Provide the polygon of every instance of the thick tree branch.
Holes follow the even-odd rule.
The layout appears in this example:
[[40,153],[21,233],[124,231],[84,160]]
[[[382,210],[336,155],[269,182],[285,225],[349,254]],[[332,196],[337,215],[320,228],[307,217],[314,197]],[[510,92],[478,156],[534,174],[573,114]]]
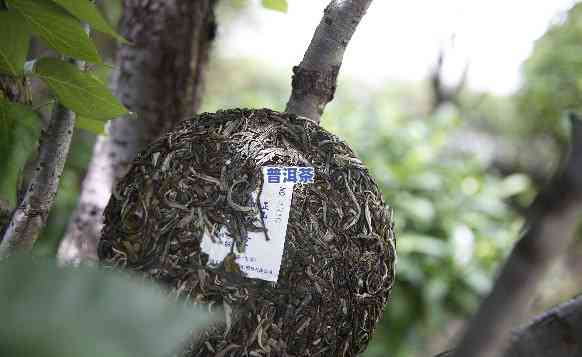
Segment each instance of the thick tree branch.
[[[506,357],[575,357],[582,356],[582,315],[582,294],[572,300],[551,309],[540,315],[524,326],[514,329],[508,350],[501,356]],[[446,351],[434,357],[451,357],[454,351]]]
[[360,21],[366,12],[372,0],[332,0],[326,8],[322,19],[315,32],[312,40],[301,63],[293,69],[292,92],[286,108],[287,112],[307,117],[318,122],[328,102],[332,100],[335,94],[337,78],[345,50]]
[[539,282],[553,261],[567,249],[578,225],[582,209],[582,121],[572,115],[572,132],[571,151],[562,170],[557,174],[544,191],[539,194],[530,207],[524,235],[513,249],[498,277],[491,292],[482,303],[476,315],[471,322],[459,346],[454,353],[454,357],[491,357],[503,355],[509,341],[510,332],[514,324],[519,323],[524,317]]
[[502,356],[509,357],[575,357],[582,356],[582,295],[574,299],[550,310],[535,319],[529,324],[516,330],[512,339],[510,349]]
[[5,231],[0,247],[0,260],[19,251],[26,251],[31,249],[39,234],[45,225],[49,212],[54,200],[69,150],[75,123],[75,114],[56,102],[47,129],[42,132],[39,145],[39,159],[32,178],[23,200],[14,211],[10,222]]
[[120,119],[112,121],[108,128],[109,136],[100,136],[97,140],[87,174],[83,182],[80,200],[58,252],[60,262],[77,264],[83,261],[97,261],[96,248],[102,225],[102,213],[109,199],[114,183],[124,175],[135,155],[148,143],[172,127],[177,122],[198,111],[204,71],[210,45],[215,33],[214,12],[214,0],[150,0],[125,0],[119,32],[132,43],[120,46],[117,55],[116,70],[111,82],[116,95],[129,109],[137,114],[137,119]]

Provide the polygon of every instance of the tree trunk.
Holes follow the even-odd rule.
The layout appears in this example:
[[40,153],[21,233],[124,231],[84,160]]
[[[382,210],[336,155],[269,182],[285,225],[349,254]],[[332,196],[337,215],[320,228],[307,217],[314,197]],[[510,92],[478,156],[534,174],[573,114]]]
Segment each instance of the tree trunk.
[[97,261],[96,249],[102,225],[102,213],[112,192],[115,182],[124,175],[135,155],[148,143],[175,125],[178,121],[195,113],[199,107],[204,70],[208,57],[209,47],[215,33],[214,10],[215,0],[124,0],[123,14],[120,24],[120,33],[131,43],[121,45],[117,54],[116,68],[112,80],[113,91],[137,118],[122,118],[112,121],[108,128],[108,136],[99,136],[94,148],[93,156],[83,183],[79,202],[58,252],[59,261],[68,264]]

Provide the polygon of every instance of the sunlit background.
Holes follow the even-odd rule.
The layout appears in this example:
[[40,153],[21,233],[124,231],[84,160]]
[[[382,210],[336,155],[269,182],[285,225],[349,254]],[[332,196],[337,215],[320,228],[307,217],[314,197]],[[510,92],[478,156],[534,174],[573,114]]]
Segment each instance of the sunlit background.
[[[519,67],[531,52],[535,40],[543,34],[550,24],[562,21],[566,10],[574,4],[574,0],[510,1],[497,0],[483,1],[450,0],[432,1],[423,0],[397,1],[380,0],[372,2],[368,12],[361,22],[346,54],[341,74],[365,83],[383,87],[391,80],[421,80],[425,78],[440,49],[446,49],[450,62],[447,66],[447,78],[454,81],[469,64],[469,77],[468,86],[473,89],[489,91],[499,94],[508,94],[517,89],[519,82]],[[290,68],[300,61],[328,0],[290,0],[287,13],[261,10],[257,5],[261,2],[254,0],[243,16],[238,16],[228,28],[222,28],[218,42],[219,56],[230,59],[248,58],[287,74]]]
[[[365,357],[433,356],[452,345],[464,323],[492,283],[495,272],[517,238],[525,208],[555,168],[567,142],[567,110],[581,110],[582,84],[582,7],[569,0],[512,1],[492,0],[389,1],[375,0],[348,47],[340,74],[336,97],[326,110],[322,125],[345,139],[364,160],[396,214],[398,233],[398,280],[386,313]],[[328,0],[290,0],[287,14],[262,8],[260,1],[222,0],[218,6],[218,33],[209,65],[203,109],[209,111],[232,107],[266,107],[283,110],[290,92],[291,68],[300,61]],[[74,208],[95,138],[91,133],[78,130],[50,222],[37,249],[37,254],[53,254]],[[531,307],[530,317],[582,290],[582,244],[580,234],[566,258],[554,267]],[[0,165],[0,197],[14,203],[16,182],[34,142],[23,128],[19,134],[21,149],[13,149],[11,160]],[[103,0],[99,5],[115,24],[121,11],[118,0]],[[114,63],[114,46],[107,38],[96,38],[109,63]],[[106,80],[108,67],[94,69]],[[42,104],[44,92],[37,92],[34,99]],[[444,84],[437,88],[433,85],[435,76]],[[437,93],[445,94],[445,101],[436,101]]]

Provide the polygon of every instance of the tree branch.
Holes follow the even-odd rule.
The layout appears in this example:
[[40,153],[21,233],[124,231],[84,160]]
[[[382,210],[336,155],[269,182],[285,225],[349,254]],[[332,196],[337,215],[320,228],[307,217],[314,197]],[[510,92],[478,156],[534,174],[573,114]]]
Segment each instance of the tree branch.
[[582,356],[582,312],[582,295],[570,301],[550,310],[533,320],[530,324],[515,330],[510,347],[503,356],[508,357],[546,357],[550,356],[569,357],[575,357]]
[[512,326],[523,319],[539,282],[553,261],[566,250],[576,230],[582,210],[582,121],[572,114],[571,118],[572,128],[571,151],[561,171],[552,180],[545,190],[538,195],[530,207],[524,235],[513,249],[498,277],[490,294],[485,299],[474,317],[453,356],[458,357],[490,357],[502,355],[507,346]]
[[[514,329],[512,335],[509,349],[501,356],[506,357],[577,357],[582,356],[582,315],[582,294],[573,299],[549,310],[540,315],[524,326]],[[434,357],[451,357],[454,351],[450,350],[439,354]]]
[[366,12],[372,0],[332,0],[326,8],[322,19],[315,32],[312,40],[301,63],[293,68],[292,87],[292,92],[286,108],[287,112],[307,117],[318,122],[328,102],[332,100],[335,94],[337,78],[345,50],[360,21]]
[[56,102],[46,131],[42,132],[39,145],[39,158],[32,178],[23,200],[14,211],[10,222],[5,231],[0,247],[0,260],[17,252],[30,250],[46,222],[51,207],[54,201],[69,149],[75,123],[75,114]]
[[111,121],[108,128],[109,136],[99,136],[82,187],[80,199],[59,249],[58,256],[61,263],[77,264],[97,260],[96,249],[102,226],[102,213],[111,195],[113,186],[118,179],[124,176],[135,155],[147,144],[182,120],[198,110],[205,66],[210,46],[215,34],[214,9],[215,0],[179,0],[171,1],[159,0],[143,1],[125,0],[119,32],[132,43],[120,46],[117,55],[116,68],[112,81],[113,91],[126,107],[137,114],[137,119],[119,119]]
[[429,77],[430,86],[432,91],[432,96],[431,113],[433,113],[445,103],[459,104],[459,95],[464,88],[467,82],[469,66],[467,62],[460,79],[454,86],[450,87],[446,86],[443,80],[443,70],[444,62],[446,57],[445,50],[441,48],[438,54],[437,60]]

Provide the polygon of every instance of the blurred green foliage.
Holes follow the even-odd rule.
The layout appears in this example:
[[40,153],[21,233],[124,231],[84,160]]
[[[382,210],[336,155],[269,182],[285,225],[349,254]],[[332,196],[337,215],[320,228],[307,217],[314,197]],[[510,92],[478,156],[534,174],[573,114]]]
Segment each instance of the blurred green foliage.
[[0,327],[0,355],[19,357],[150,357],[169,356],[195,332],[208,324],[210,317],[205,307],[194,307],[191,303],[177,300],[175,296],[169,296],[153,283],[141,281],[122,273],[85,267],[75,268],[58,268],[55,261],[17,257],[0,262],[0,313],[2,320]]
[[449,320],[463,318],[476,308],[479,297],[486,292],[492,280],[492,274],[501,260],[510,250],[519,229],[519,220],[504,202],[505,198],[521,193],[529,188],[529,182],[524,176],[514,175],[503,179],[489,173],[481,162],[472,157],[458,153],[451,145],[451,139],[464,122],[454,107],[444,108],[430,116],[417,116],[391,104],[389,99],[379,96],[363,106],[346,98],[338,99],[338,105],[327,116],[326,126],[347,140],[361,156],[382,189],[389,205],[394,209],[398,231],[397,244],[398,257],[396,285],[393,290],[392,302],[366,356],[411,356],[429,353],[424,348],[430,339],[445,330]]
[[520,121],[523,125],[523,129],[533,134],[553,133],[559,141],[564,141],[567,137],[567,132],[559,120],[567,110],[582,111],[582,81],[578,73],[582,73],[582,4],[578,4],[573,7],[552,25],[544,35],[536,41],[532,54],[523,66],[523,86],[517,98],[520,112],[524,119]]
[[[0,177],[0,198],[12,206],[16,206],[16,196],[19,177],[22,173],[25,161],[32,153],[38,139],[38,134],[40,130],[40,124],[38,120],[37,113],[27,106],[17,103],[11,103],[4,99],[0,98],[0,170],[3,174]],[[13,111],[11,116],[7,112],[11,110]]]
[[263,7],[276,11],[282,12],[286,12],[288,8],[287,0],[262,0],[261,4],[262,4]]

